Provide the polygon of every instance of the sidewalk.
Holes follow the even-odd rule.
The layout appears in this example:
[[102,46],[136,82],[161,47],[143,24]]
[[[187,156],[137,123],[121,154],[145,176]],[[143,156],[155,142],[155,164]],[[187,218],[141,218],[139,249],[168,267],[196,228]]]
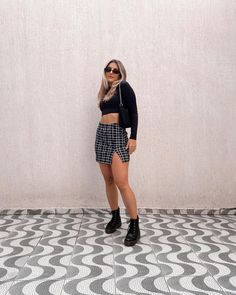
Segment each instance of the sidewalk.
[[128,214],[121,213],[122,227],[114,233],[109,235],[104,232],[105,225],[111,218],[110,213],[72,214],[0,215],[0,295],[24,294],[31,295],[38,294],[47,295],[86,294],[90,295],[97,294],[143,294],[215,294],[236,294],[236,215],[194,215],[140,214],[141,240],[133,247],[126,247],[123,243],[128,227]]

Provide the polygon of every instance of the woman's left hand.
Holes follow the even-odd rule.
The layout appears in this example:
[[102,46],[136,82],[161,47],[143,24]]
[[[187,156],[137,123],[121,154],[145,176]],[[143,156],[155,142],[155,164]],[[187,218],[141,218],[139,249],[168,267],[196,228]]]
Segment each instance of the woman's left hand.
[[134,139],[128,139],[128,142],[126,146],[126,149],[129,148],[129,154],[131,154],[135,151],[136,147],[136,140]]

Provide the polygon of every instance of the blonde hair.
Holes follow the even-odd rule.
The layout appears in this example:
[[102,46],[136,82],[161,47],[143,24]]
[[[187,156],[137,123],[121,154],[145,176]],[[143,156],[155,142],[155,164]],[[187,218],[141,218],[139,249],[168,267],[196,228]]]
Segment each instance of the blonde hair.
[[105,69],[110,63],[115,62],[120,72],[120,79],[117,80],[112,83],[111,87],[110,87],[106,78],[104,70],[103,71],[102,81],[101,84],[98,94],[97,99],[98,97],[98,108],[101,101],[107,101],[111,99],[111,98],[114,94],[118,85],[119,85],[122,80],[126,81],[126,77],[127,77],[125,68],[121,61],[120,61],[116,59],[112,59],[106,64]]

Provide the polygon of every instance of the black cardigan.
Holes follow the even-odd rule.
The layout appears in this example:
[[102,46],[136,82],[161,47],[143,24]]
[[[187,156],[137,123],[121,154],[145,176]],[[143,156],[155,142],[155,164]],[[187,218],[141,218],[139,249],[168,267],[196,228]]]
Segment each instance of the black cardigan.
[[[120,84],[121,90],[121,92],[122,102],[125,108],[128,108],[130,117],[131,119],[131,130],[130,139],[137,139],[138,115],[136,99],[136,96],[134,91],[128,82],[123,80]],[[101,101],[99,106],[103,116],[104,115],[110,113],[119,113],[119,106],[120,102],[119,91],[119,85],[118,85],[114,94],[108,101]]]

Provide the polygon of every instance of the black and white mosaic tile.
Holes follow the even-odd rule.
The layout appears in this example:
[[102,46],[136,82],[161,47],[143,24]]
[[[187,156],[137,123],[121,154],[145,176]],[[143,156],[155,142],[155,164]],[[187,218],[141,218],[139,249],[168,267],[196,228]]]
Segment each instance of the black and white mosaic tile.
[[31,210],[19,211],[14,213],[4,212],[0,215],[0,295],[7,295],[44,295],[111,294],[123,295],[138,294],[173,294],[198,295],[207,294],[216,295],[220,294],[229,295],[236,294],[236,214],[211,214],[192,214],[160,213],[140,212],[140,221],[141,237],[138,243],[133,247],[126,247],[123,243],[128,227],[129,218],[125,210],[121,210],[122,226],[117,231],[110,235],[105,233],[104,229],[111,217],[108,209],[84,209],[78,212],[61,209],[56,212],[52,210]]
[[[50,214],[87,214],[98,213],[96,214],[103,213],[107,213],[111,210],[107,208],[43,208],[39,209],[0,209],[0,215],[15,215],[30,214],[28,215],[43,214],[47,215]],[[236,215],[236,208],[227,208],[205,209],[185,209],[187,208],[179,209],[170,209],[148,208],[138,208],[139,214],[156,214],[179,215],[192,215],[190,214],[199,215]],[[124,208],[120,208],[120,212],[127,214],[127,210]]]

